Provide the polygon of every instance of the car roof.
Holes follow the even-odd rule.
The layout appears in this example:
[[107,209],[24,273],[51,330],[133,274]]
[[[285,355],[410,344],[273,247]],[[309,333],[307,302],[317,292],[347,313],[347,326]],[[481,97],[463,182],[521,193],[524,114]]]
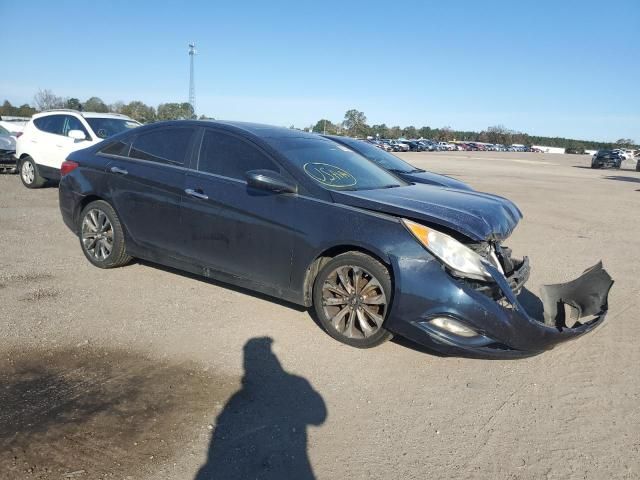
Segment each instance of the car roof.
[[245,131],[258,137],[267,138],[309,138],[316,139],[321,138],[318,134],[310,133],[295,129],[275,126],[257,123],[236,121],[212,120],[203,120],[196,122],[205,125],[213,125],[228,126]]
[[70,109],[51,109],[34,114],[31,118],[38,118],[44,116],[55,114],[72,114],[79,115],[86,118],[115,118],[120,119],[133,120],[131,118],[125,115],[116,113],[87,112],[81,112],[76,110]]

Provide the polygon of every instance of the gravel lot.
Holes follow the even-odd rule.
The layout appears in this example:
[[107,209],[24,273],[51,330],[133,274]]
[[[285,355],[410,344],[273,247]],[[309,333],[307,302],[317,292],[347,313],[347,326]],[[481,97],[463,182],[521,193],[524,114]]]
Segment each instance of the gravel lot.
[[516,254],[529,254],[533,266],[529,289],[570,279],[601,259],[616,282],[610,296],[610,314],[604,325],[589,335],[537,357],[514,361],[490,361],[437,356],[394,341],[365,352],[343,346],[324,334],[303,309],[142,262],[108,272],[93,267],[85,260],[77,240],[63,225],[57,206],[57,188],[27,191],[16,175],[0,175],[0,478],[102,478],[163,479],[248,478],[238,465],[261,465],[264,479],[277,469],[283,450],[300,478],[336,479],[345,478],[423,479],[427,478],[562,479],[640,478],[640,284],[638,255],[640,243],[640,173],[630,170],[590,170],[588,156],[485,152],[446,152],[402,154],[416,166],[457,177],[478,189],[504,195],[517,203],[526,216],[508,243]]

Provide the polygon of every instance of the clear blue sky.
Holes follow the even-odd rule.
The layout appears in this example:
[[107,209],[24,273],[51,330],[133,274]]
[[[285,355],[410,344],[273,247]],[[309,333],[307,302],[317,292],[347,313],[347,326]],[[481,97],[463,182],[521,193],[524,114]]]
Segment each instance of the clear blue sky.
[[370,124],[429,126],[479,130],[497,124],[534,134],[601,140],[629,137],[640,143],[640,1],[437,1],[394,2],[322,1],[191,1],[189,11],[186,2],[136,1],[33,1],[0,0],[3,74],[0,79],[0,100],[9,99],[13,103],[30,103],[37,89],[47,88],[62,96],[74,96],[83,100],[95,94],[107,102],[138,100],[157,106],[160,102],[188,100],[188,41],[197,42],[196,73],[197,111],[214,117],[305,127],[324,117],[338,122],[349,107],[364,111]]

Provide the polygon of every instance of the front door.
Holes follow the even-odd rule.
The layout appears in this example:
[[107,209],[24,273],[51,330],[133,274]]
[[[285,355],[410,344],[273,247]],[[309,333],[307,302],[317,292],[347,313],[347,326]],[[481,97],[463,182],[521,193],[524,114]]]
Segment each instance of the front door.
[[267,169],[283,173],[280,167],[255,144],[239,136],[213,129],[205,129],[199,153],[197,171],[188,172],[186,179],[186,194],[183,204],[183,216],[187,240],[194,262],[209,267],[268,286],[277,291],[289,288],[294,235],[292,228],[291,215],[296,215],[297,195],[269,193],[252,189],[247,186],[244,173],[250,170]]

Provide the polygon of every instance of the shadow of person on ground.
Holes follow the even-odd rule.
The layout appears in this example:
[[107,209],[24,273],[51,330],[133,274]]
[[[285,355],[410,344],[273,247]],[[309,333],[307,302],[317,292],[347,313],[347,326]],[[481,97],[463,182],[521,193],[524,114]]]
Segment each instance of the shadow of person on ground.
[[288,479],[306,480],[315,478],[307,453],[307,425],[321,425],[327,417],[326,407],[321,395],[317,393],[306,379],[285,372],[271,349],[272,339],[267,337],[250,339],[244,346],[244,375],[241,389],[233,395],[217,418],[206,461],[197,474],[194,480],[275,479]]

